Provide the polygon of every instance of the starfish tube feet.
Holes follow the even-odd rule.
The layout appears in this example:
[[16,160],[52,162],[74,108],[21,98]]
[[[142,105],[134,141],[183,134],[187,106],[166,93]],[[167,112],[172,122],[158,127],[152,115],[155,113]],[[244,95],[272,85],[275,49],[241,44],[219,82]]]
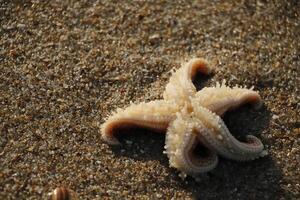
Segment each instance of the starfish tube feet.
[[246,138],[246,142],[239,141],[231,134],[221,118],[217,115],[209,110],[205,108],[200,106],[198,102],[194,102],[193,107],[194,108],[193,117],[200,121],[209,131],[208,134],[202,134],[201,137],[203,137],[208,145],[219,154],[226,158],[241,161],[252,160],[261,156],[262,152],[264,151],[264,147],[260,140],[256,137],[251,135]]
[[101,131],[102,137],[106,142],[112,145],[121,144],[115,136],[115,134],[119,129],[126,128],[137,127],[148,128],[155,131],[160,132],[166,130],[169,123],[174,118],[175,114],[179,109],[177,105],[171,102],[164,101],[160,100],[156,100],[151,102],[138,104],[133,104],[125,109],[118,109],[116,113],[109,117],[106,121],[101,127]]
[[230,110],[233,110],[245,104],[249,103],[253,104],[255,108],[259,108],[262,104],[262,101],[259,93],[251,89],[242,88],[238,87],[231,88],[226,86],[224,82],[221,86],[219,83],[216,87],[205,87],[200,91],[196,93],[194,101],[199,101],[200,105],[221,116],[226,112]]
[[188,116],[184,116],[182,113],[178,113],[176,118],[170,125],[167,131],[166,140],[165,151],[169,159],[170,166],[175,168],[185,174],[194,175],[201,173],[207,172],[211,170],[216,166],[218,162],[218,158],[216,153],[205,147],[206,152],[202,155],[195,154],[194,150],[200,142],[197,138],[197,136],[194,130],[194,123],[189,120]]
[[190,60],[190,61],[186,63],[173,74],[172,75],[168,84],[167,85],[164,93],[163,96],[165,100],[174,100],[178,103],[176,104],[182,105],[187,101],[188,101],[190,96],[194,96],[195,92],[196,94],[196,89],[192,81],[195,77],[197,73],[200,73],[206,75],[210,74],[212,70],[209,68],[207,62],[204,60],[199,58],[195,58]]

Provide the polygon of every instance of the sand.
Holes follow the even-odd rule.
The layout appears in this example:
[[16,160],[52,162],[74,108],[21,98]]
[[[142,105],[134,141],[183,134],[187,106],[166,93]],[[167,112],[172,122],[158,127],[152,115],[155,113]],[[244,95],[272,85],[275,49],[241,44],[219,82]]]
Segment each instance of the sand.
[[[299,115],[300,101],[300,1],[182,1],[178,2],[168,1],[48,1],[0,1],[0,190],[0,199],[47,199],[50,192],[60,185],[64,185],[74,190],[81,199],[273,199],[300,199],[300,123]],[[163,154],[165,137],[146,130],[134,130],[122,137],[122,146],[111,147],[101,140],[99,128],[107,116],[118,107],[124,107],[133,102],[149,101],[160,98],[172,70],[179,67],[182,62],[194,57],[204,57],[216,70],[216,74],[200,85],[211,86],[224,79],[231,85],[254,86],[260,93],[264,102],[263,108],[257,111],[248,106],[226,114],[224,120],[234,135],[242,139],[245,134],[253,134],[261,139],[269,152],[268,156],[254,161],[241,163],[221,158],[217,168],[197,180],[189,177],[182,181],[176,170],[169,167],[167,156]]]

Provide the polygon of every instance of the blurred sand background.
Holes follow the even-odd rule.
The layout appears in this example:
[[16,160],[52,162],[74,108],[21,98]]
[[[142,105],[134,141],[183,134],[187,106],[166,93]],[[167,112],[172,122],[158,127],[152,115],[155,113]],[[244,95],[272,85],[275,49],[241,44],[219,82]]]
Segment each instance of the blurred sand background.
[[[88,1],[42,1],[0,0],[0,178],[0,199],[48,199],[47,194],[60,185],[66,185],[72,189],[83,199],[245,199],[300,199],[300,121],[299,117],[300,99],[300,1],[269,0],[216,1],[205,0],[193,1]],[[216,81],[226,79],[229,85],[255,86],[264,100],[264,107],[258,111],[246,106],[226,115],[224,120],[234,135],[242,139],[245,134],[253,134],[261,138],[269,152],[269,156],[250,162],[242,163],[221,159],[217,168],[196,181],[190,177],[183,181],[178,176],[178,172],[169,167],[167,156],[163,154],[164,136],[145,130],[137,130],[121,138],[123,146],[111,148],[101,140],[99,127],[107,116],[118,107],[124,107],[133,102],[148,101],[162,97],[162,93],[173,69],[178,68],[183,61],[196,56],[206,58],[217,70],[214,76],[198,85],[215,85]]]

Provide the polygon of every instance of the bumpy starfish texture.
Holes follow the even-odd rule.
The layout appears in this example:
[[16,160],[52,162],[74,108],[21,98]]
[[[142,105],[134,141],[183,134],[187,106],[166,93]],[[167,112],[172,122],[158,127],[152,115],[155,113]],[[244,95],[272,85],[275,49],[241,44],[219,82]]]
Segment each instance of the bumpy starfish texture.
[[117,131],[119,129],[135,126],[137,126],[151,129],[158,132],[161,132],[166,130],[170,122],[174,119],[175,115],[179,110],[179,106],[173,102],[169,101],[159,100],[155,100],[157,101],[152,101],[147,103],[133,104],[125,109],[117,109],[117,112],[116,112],[106,120],[106,122],[102,125],[101,130],[102,136],[105,141],[112,145],[116,145],[120,143],[114,135]]
[[218,162],[218,158],[216,152],[207,149],[207,153],[201,156],[195,155],[194,150],[199,143],[205,144],[199,134],[203,133],[208,131],[204,125],[200,121],[200,123],[191,118],[186,108],[185,108],[180,112],[178,112],[174,121],[172,121],[168,128],[166,138],[166,143],[165,147],[166,149],[165,153],[168,155],[170,164],[172,167],[176,168],[182,172],[184,172],[182,175],[185,176],[185,173],[192,175],[197,175],[195,174],[207,172],[211,170],[216,166]]
[[[197,92],[195,87],[192,81],[197,74],[208,75],[213,71],[204,59],[195,58],[185,64],[172,75],[163,95],[163,100],[158,100],[146,103],[136,104],[131,105],[125,109],[120,109],[105,121],[101,128],[102,138],[111,145],[120,144],[115,135],[118,129],[137,126],[151,129],[162,133],[166,132],[166,141],[165,150],[170,162],[170,166],[175,168],[182,172],[183,175],[188,174],[193,176],[205,172],[212,170],[218,163],[218,155],[231,159],[241,161],[251,160],[266,155],[263,145],[257,137],[248,134],[245,142],[241,142],[232,136],[221,118],[226,111],[234,109],[244,104],[249,103],[253,104],[256,108],[260,107],[262,101],[260,95],[252,89],[241,88],[237,86],[231,88],[226,85],[224,80],[222,84],[217,83],[216,87],[206,87]],[[197,145],[202,146],[205,152],[200,155],[195,153],[195,149]]]

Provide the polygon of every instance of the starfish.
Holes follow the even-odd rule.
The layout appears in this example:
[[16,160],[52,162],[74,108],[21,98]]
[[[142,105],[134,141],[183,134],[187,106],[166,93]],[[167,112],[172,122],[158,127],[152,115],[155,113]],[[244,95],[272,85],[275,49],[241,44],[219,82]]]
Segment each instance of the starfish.
[[[115,136],[117,129],[135,127],[135,126],[147,128],[160,133],[166,133],[166,137],[165,152],[169,159],[170,166],[179,170],[184,177],[188,174],[192,176],[196,176],[201,173],[207,172],[215,168],[218,162],[218,155],[230,159],[241,161],[252,160],[267,154],[262,143],[257,137],[247,134],[245,142],[237,140],[229,131],[221,118],[225,112],[235,109],[247,103],[253,104],[255,108],[259,108],[263,104],[259,94],[251,88],[249,89],[236,86],[232,88],[227,86],[225,81],[221,84],[217,83],[215,87],[205,87],[201,90],[197,92],[192,80],[199,74],[208,75],[214,71],[205,60],[199,58],[195,58],[182,65],[182,67],[172,74],[163,95],[163,99],[151,101],[146,103],[133,104],[124,109],[119,109],[109,117],[101,127],[102,138],[108,143],[112,145],[116,145],[121,144]],[[195,153],[195,149],[198,144],[204,149],[201,155]]]

